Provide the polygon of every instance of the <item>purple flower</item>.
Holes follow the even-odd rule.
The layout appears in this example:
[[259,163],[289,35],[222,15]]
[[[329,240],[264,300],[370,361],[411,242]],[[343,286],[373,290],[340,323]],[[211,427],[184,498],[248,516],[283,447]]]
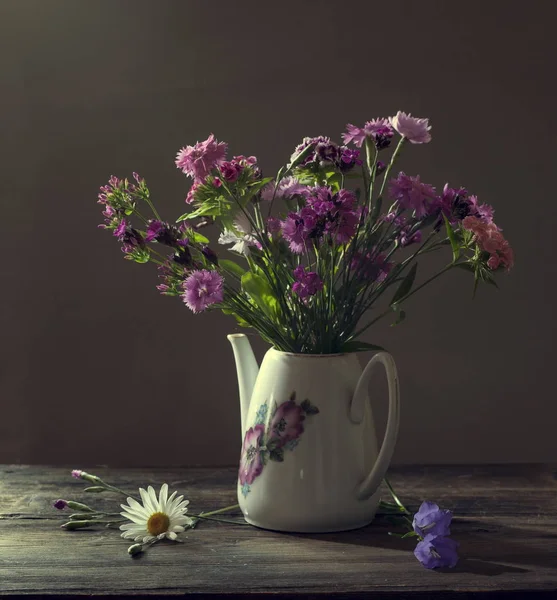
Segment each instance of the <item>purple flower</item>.
[[153,220],[149,223],[145,237],[145,242],[151,242],[156,240],[162,230],[164,229],[165,225],[162,221],[157,220]]
[[62,499],[58,499],[53,503],[53,507],[59,510],[61,510],[65,509],[68,505],[67,501]]
[[297,294],[302,300],[314,295],[323,288],[323,283],[319,276],[316,272],[306,272],[303,266],[298,266],[294,271],[295,282],[292,287],[293,292]]
[[82,478],[85,472],[81,470],[74,469],[71,473],[71,476],[78,479]]
[[386,261],[386,256],[383,254],[375,254],[375,250],[370,253],[364,254],[360,252],[356,252],[354,257],[351,262],[351,269],[356,271],[362,276],[377,283],[382,283],[387,277],[393,267],[393,263]]
[[349,170],[356,165],[360,165],[363,163],[359,157],[361,152],[358,150],[351,149],[345,146],[341,147],[340,167],[342,171]]
[[300,184],[294,177],[286,177],[280,181],[275,193],[275,183],[273,182],[268,183],[262,190],[261,194],[261,198],[266,201],[270,202],[274,194],[275,199],[296,196],[296,195],[303,196],[306,194],[309,188],[305,185]]
[[261,474],[263,467],[263,462],[261,453],[261,449],[265,428],[266,427],[262,424],[249,428],[245,435],[242,450],[239,468],[239,479],[240,485],[248,484],[252,484],[255,479]]
[[269,442],[273,442],[276,447],[281,447],[289,442],[299,438],[304,431],[303,422],[305,418],[305,414],[301,406],[296,404],[294,400],[289,400],[279,405],[272,417],[269,427],[270,433]]
[[281,220],[275,217],[269,217],[266,224],[268,233],[272,235],[274,235],[280,232],[281,230]]
[[438,536],[446,536],[450,535],[450,525],[452,518],[452,512],[449,510],[441,510],[437,504],[425,500],[421,505],[417,513],[414,515],[413,526],[414,531],[419,535],[423,537],[427,535]]
[[193,146],[184,147],[178,152],[175,163],[177,167],[196,181],[203,180],[215,166],[222,164],[224,161],[227,148],[227,144],[223,142],[218,142],[212,133],[205,141],[199,142]]
[[126,231],[127,227],[127,223],[126,219],[122,219],[116,228],[113,233],[114,236],[118,238],[119,241],[123,241],[123,237]]
[[471,195],[468,199],[471,209],[470,216],[476,216],[482,220],[487,223],[493,223],[494,211],[493,207],[487,204],[479,204],[477,196]]
[[292,252],[299,254],[303,253],[306,246],[306,242],[317,221],[317,216],[311,208],[305,207],[298,213],[291,212],[282,223],[281,226],[283,237],[289,242],[289,246]]
[[456,566],[458,559],[457,549],[459,544],[450,538],[441,536],[427,535],[424,539],[418,543],[414,551],[416,558],[422,563],[425,568],[432,569],[440,567],[452,567]]
[[372,139],[377,149],[380,150],[388,147],[394,134],[393,129],[388,119],[383,118],[379,118],[366,122],[363,128],[356,127],[352,124],[347,124],[346,128],[347,132],[341,135],[345,143],[353,142],[356,146],[361,147],[367,137]]
[[183,299],[187,306],[195,313],[203,311],[208,307],[216,303],[222,302],[224,295],[223,287],[224,283],[223,279],[220,274],[215,271],[201,270],[192,272],[184,282],[183,286],[184,292]]
[[331,221],[326,224],[326,231],[332,234],[336,242],[340,244],[347,243],[355,234],[360,218],[359,212],[353,211],[344,211],[338,210]]
[[243,168],[239,163],[234,160],[224,162],[220,165],[219,170],[223,178],[228,182],[233,182],[237,180]]
[[395,179],[390,180],[390,194],[399,204],[402,208],[415,211],[417,217],[420,218],[426,215],[431,209],[435,207],[438,200],[434,187],[428,184],[421,182],[419,176],[414,177],[405,175],[402,171]]
[[382,161],[377,161],[376,166],[376,174],[378,175],[382,173],[386,170],[386,164]]
[[431,135],[429,132],[431,128],[427,118],[415,118],[410,115],[400,111],[393,117],[389,118],[390,125],[403,137],[408,139],[413,144],[428,143],[431,139]]

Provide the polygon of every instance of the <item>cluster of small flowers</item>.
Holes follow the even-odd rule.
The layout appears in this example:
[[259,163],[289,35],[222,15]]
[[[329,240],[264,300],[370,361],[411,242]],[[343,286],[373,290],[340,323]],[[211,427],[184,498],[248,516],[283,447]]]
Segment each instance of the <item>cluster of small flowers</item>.
[[193,179],[193,183],[186,197],[186,203],[191,204],[196,200],[196,193],[200,186],[206,182],[213,169],[217,169],[218,175],[210,180],[212,185],[218,188],[222,186],[223,182],[230,183],[236,182],[243,173],[248,173],[251,180],[261,179],[261,172],[258,166],[256,157],[252,156],[248,157],[241,155],[233,157],[230,161],[226,161],[227,144],[216,140],[213,133],[205,141],[199,142],[192,146],[183,147],[178,153],[175,162],[176,166]]
[[317,273],[312,271],[306,272],[306,269],[302,265],[293,270],[295,281],[292,287],[292,291],[299,296],[302,300],[306,300],[309,296],[313,296],[319,291],[323,289],[323,282]]
[[305,206],[297,212],[290,212],[285,220],[281,224],[282,235],[289,243],[290,250],[294,253],[299,254],[303,253],[309,239],[316,243],[326,234],[330,234],[335,243],[342,244],[348,242],[355,233],[360,216],[360,208],[356,206],[356,197],[353,192],[343,189],[334,194],[329,187],[308,187],[303,193],[306,199]]
[[313,146],[313,148],[300,164],[300,167],[310,168],[313,167],[323,167],[332,166],[339,169],[342,172],[347,172],[357,165],[361,165],[362,163],[359,157],[359,151],[351,149],[346,146],[340,146],[327,137],[321,136],[316,137],[307,137],[302,140],[302,143],[296,146],[295,150],[291,157],[291,160],[311,146]]
[[490,269],[494,270],[500,267],[510,270],[514,264],[514,253],[509,243],[502,234],[500,229],[492,222],[487,222],[483,219],[476,216],[468,216],[462,222],[463,228],[474,233],[474,240],[482,251],[489,253],[489,257],[487,264]]

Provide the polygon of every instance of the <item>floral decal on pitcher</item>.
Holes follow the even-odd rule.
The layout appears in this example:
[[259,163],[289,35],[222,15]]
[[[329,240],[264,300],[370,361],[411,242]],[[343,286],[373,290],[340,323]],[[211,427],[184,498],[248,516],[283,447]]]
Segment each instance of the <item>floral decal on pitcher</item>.
[[246,498],[253,483],[262,472],[264,467],[268,460],[279,462],[284,461],[284,451],[291,451],[297,446],[304,431],[304,422],[307,416],[311,416],[319,413],[319,409],[306,399],[300,404],[296,404],[296,393],[294,391],[288,400],[279,405],[275,404],[272,413],[268,419],[268,404],[264,403],[258,409],[254,425],[248,429],[245,435],[241,455],[239,471],[239,482],[242,493]]

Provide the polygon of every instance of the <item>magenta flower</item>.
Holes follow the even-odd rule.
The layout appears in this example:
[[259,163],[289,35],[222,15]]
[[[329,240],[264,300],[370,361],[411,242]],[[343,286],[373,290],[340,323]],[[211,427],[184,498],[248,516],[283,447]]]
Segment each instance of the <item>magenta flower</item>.
[[458,559],[457,549],[459,544],[451,538],[441,536],[427,535],[424,539],[418,543],[414,551],[415,556],[422,564],[425,568],[432,569],[442,567],[452,567],[456,566]]
[[446,536],[450,535],[450,525],[452,518],[452,511],[440,509],[438,505],[432,502],[424,501],[421,505],[418,511],[414,516],[412,525],[415,532],[419,535],[423,537],[427,535],[436,536]]
[[199,142],[193,146],[184,147],[178,152],[175,163],[178,168],[185,174],[190,176],[196,181],[204,180],[213,168],[224,162],[227,148],[227,144],[223,142],[218,142],[212,133],[205,141]]
[[409,114],[399,111],[395,116],[389,118],[390,125],[403,137],[407,139],[412,143],[416,144],[427,143],[431,140],[431,135],[429,132],[431,127],[427,118],[417,118],[413,117]]
[[65,509],[68,505],[67,501],[62,499],[58,499],[53,503],[53,507],[59,510],[61,510]]
[[239,468],[239,479],[240,485],[248,484],[252,484],[255,479],[260,475],[263,469],[263,462],[261,452],[262,445],[265,428],[263,424],[259,424],[249,428],[245,435],[242,450]]
[[220,165],[219,170],[223,178],[228,182],[233,182],[237,180],[243,168],[239,163],[234,160],[230,161],[225,161]]
[[113,233],[114,236],[118,238],[119,241],[123,241],[123,236],[125,235],[127,227],[127,223],[126,219],[122,219],[116,228]]
[[165,224],[161,221],[157,220],[153,220],[149,222],[149,223],[145,237],[145,242],[151,242],[156,240],[165,227]]
[[298,266],[294,271],[294,275],[295,281],[292,287],[293,292],[297,294],[301,299],[305,299],[316,294],[319,291],[323,289],[323,283],[319,276],[316,272],[306,272],[303,266]]
[[272,417],[269,427],[270,433],[269,443],[273,442],[276,447],[282,447],[287,443],[298,438],[304,431],[304,427],[303,422],[305,418],[305,414],[301,406],[296,404],[294,400],[289,400],[279,405]]
[[471,209],[471,216],[477,216],[483,220],[487,223],[493,222],[494,211],[493,207],[487,204],[479,204],[477,196],[471,195],[468,199]]
[[202,312],[208,307],[216,303],[222,302],[224,295],[224,281],[220,274],[215,271],[199,270],[191,273],[183,284],[184,293],[183,299],[187,306],[195,313]]
[[360,252],[356,252],[354,257],[351,262],[351,269],[359,272],[358,274],[377,283],[382,283],[387,277],[393,267],[394,263],[386,261],[386,254],[375,254],[375,250],[365,255]]
[[279,233],[281,230],[281,220],[275,217],[268,217],[266,224],[268,233],[272,236]]
[[424,216],[433,208],[437,207],[438,199],[434,186],[421,182],[419,176],[413,177],[400,172],[396,179],[391,179],[389,188],[391,197],[396,200],[402,208],[415,211],[417,217],[420,218]]

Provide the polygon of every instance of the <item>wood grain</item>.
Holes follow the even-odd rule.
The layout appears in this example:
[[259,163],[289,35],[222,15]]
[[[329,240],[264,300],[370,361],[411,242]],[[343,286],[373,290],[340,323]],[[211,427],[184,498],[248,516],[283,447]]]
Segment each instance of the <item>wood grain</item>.
[[[83,493],[84,482],[70,478],[69,469],[25,466],[0,466],[0,595],[8,597],[81,597],[85,595],[115,595],[119,597],[178,596],[241,598],[323,598],[459,598],[557,598],[557,467],[549,465],[443,466],[393,468],[389,479],[410,508],[415,510],[423,498],[433,500],[455,512],[452,534],[460,543],[461,559],[456,569],[441,572],[425,570],[412,555],[415,540],[399,540],[387,534],[394,527],[381,515],[367,528],[339,534],[282,534],[241,525],[206,522],[184,535],[184,544],[161,543],[134,560],[126,552],[129,543],[119,537],[119,531],[103,529],[69,532],[59,529],[64,515],[50,506],[57,497],[85,501],[97,507],[115,510],[123,497],[112,494],[92,495]],[[235,504],[235,468],[193,469],[113,469],[90,467],[89,471],[130,492],[150,484],[156,487],[165,482],[190,498],[192,513]],[[241,520],[240,513],[229,517]]]

